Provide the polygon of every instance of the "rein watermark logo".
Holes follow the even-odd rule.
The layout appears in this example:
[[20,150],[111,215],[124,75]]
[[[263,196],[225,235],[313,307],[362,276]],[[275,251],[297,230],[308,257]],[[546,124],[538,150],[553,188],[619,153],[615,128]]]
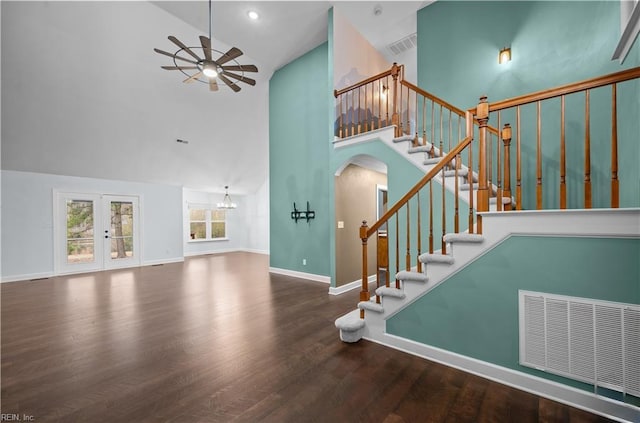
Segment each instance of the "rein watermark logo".
[[34,416],[25,414],[19,414],[1,413],[0,416],[0,422],[7,422],[11,421],[18,422],[31,422],[35,421],[35,420]]

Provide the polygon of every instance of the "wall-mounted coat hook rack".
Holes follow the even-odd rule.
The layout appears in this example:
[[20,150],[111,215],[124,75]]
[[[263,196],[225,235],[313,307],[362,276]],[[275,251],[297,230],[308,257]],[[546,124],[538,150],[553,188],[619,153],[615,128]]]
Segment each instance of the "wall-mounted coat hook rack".
[[295,220],[296,224],[299,219],[305,219],[308,223],[310,219],[314,219],[315,217],[315,211],[310,210],[310,206],[308,200],[307,202],[307,206],[306,210],[298,210],[294,201],[293,205],[293,209],[294,209],[291,213],[291,218]]

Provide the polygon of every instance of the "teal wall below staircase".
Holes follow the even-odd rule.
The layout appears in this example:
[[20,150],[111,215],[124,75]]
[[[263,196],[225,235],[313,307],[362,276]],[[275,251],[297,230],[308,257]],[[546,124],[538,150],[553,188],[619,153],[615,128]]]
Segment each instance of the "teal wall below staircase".
[[525,290],[635,304],[640,304],[640,267],[637,262],[640,255],[640,239],[527,236],[512,236],[386,321],[388,333],[508,368],[536,375],[587,389],[586,385],[518,365],[518,290]]

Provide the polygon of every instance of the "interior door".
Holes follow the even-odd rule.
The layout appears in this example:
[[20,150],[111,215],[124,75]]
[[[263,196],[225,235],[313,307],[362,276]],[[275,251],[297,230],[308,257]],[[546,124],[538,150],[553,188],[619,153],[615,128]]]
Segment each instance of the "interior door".
[[109,269],[114,268],[135,266],[140,264],[139,232],[138,203],[138,198],[133,196],[121,196],[103,195],[103,225],[102,234],[104,242],[103,254],[104,258],[104,268]]

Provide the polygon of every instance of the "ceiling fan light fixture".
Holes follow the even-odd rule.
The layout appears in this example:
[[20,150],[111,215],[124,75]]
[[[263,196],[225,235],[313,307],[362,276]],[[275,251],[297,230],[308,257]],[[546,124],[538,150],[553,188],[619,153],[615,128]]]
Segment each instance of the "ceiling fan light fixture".
[[205,65],[202,71],[205,76],[209,78],[214,78],[218,76],[218,72],[216,69],[215,65]]

